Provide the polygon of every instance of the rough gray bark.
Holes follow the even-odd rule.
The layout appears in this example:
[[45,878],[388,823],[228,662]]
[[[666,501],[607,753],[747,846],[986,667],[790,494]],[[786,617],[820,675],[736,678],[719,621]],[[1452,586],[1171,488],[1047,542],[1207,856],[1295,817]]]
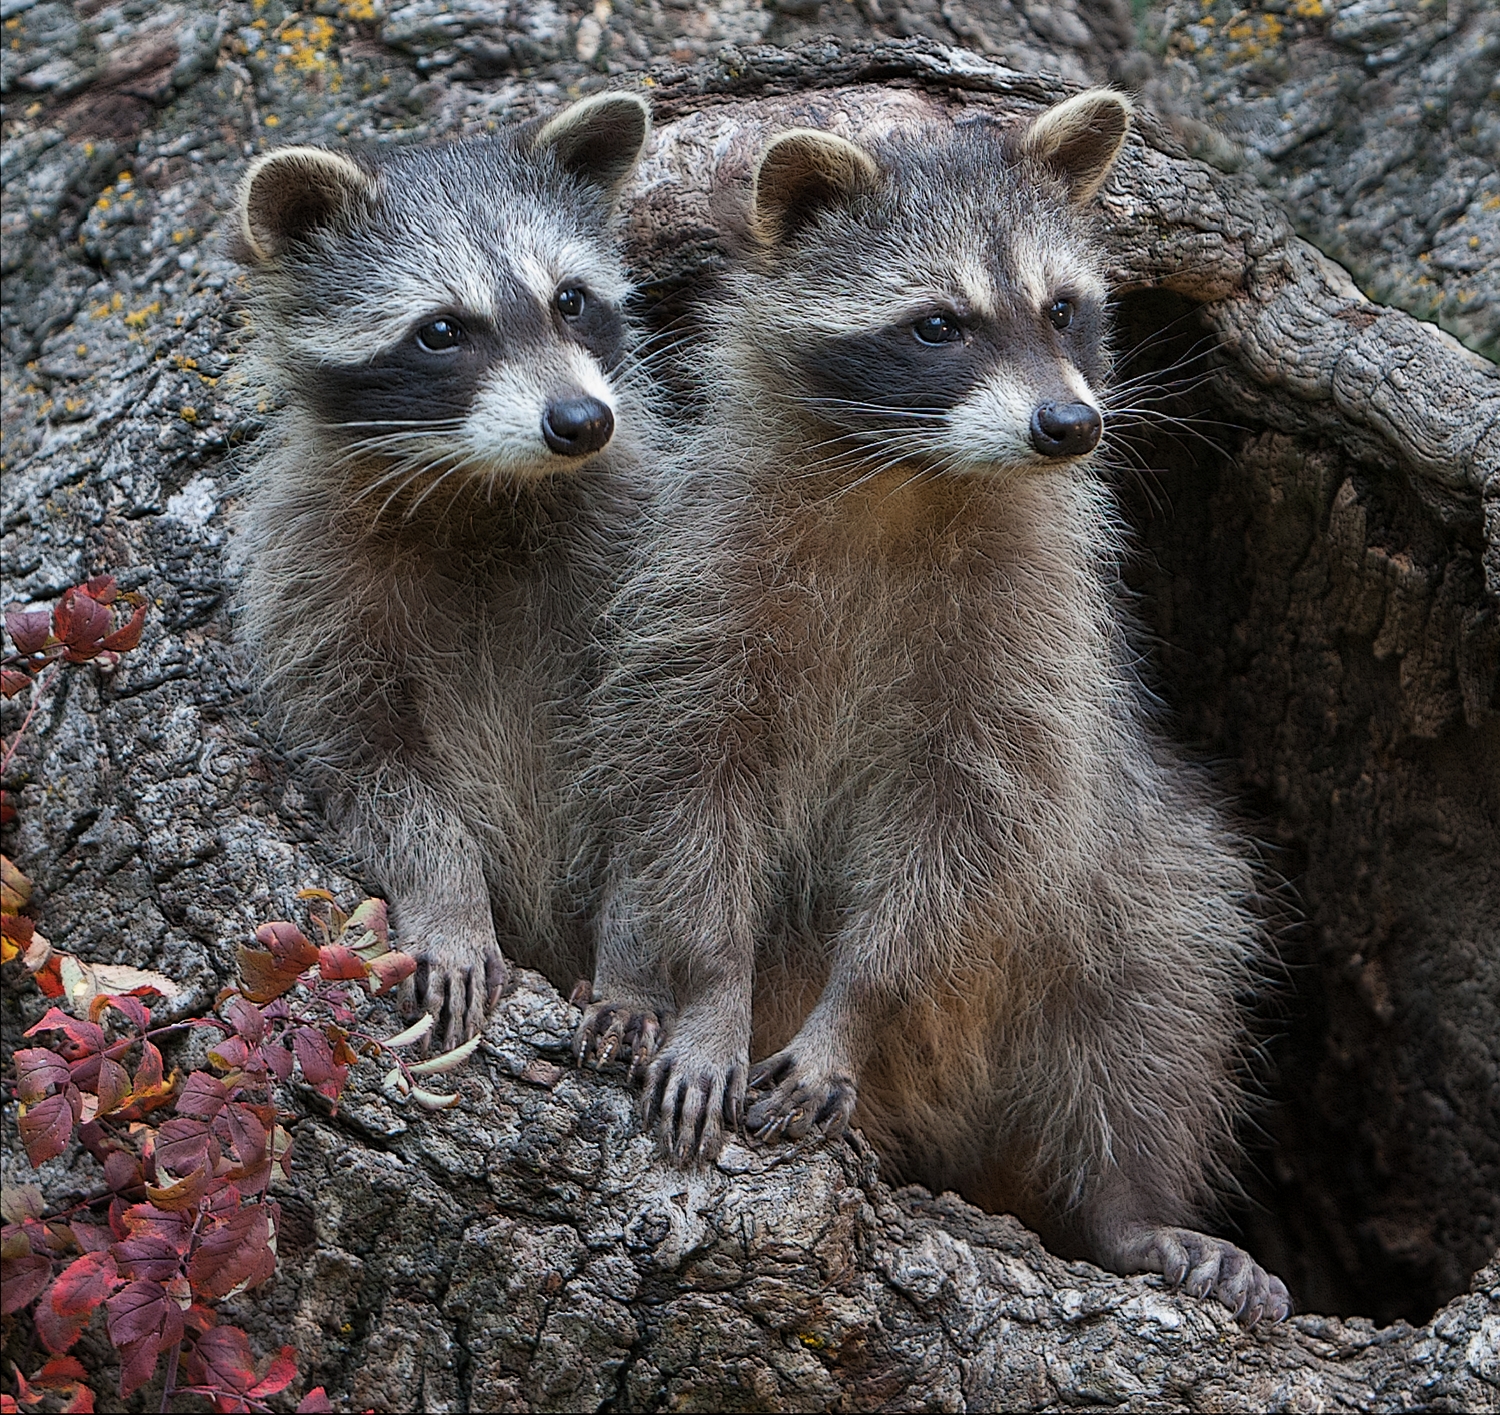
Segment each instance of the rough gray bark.
[[[621,1083],[566,1068],[572,1011],[535,977],[523,977],[462,1080],[462,1110],[413,1118],[364,1089],[331,1120],[308,1106],[274,1287],[238,1304],[252,1335],[297,1344],[306,1376],[357,1408],[1063,1408],[1493,1409],[1500,1405],[1500,1268],[1481,1268],[1500,1231],[1500,918],[1500,384],[1492,368],[1406,315],[1367,303],[1250,179],[1189,161],[1165,129],[1147,119],[1107,194],[1128,371],[1173,368],[1180,390],[1127,433],[1120,488],[1147,552],[1131,570],[1180,736],[1213,752],[1291,881],[1290,977],[1257,1198],[1242,1220],[1252,1248],[1290,1279],[1304,1307],[1366,1318],[1299,1317],[1274,1334],[1247,1337],[1215,1308],[1048,1256],[1012,1221],[913,1190],[890,1192],[857,1145],[757,1153],[733,1145],[716,1169],[687,1177],[656,1162]],[[303,884],[355,894],[310,806],[256,727],[230,611],[238,450],[259,429],[255,401],[234,383],[235,276],[212,237],[246,152],[261,142],[473,130],[561,99],[562,84],[675,47],[684,64],[651,74],[664,131],[630,238],[659,323],[710,288],[757,123],[979,105],[1015,112],[1060,96],[1060,86],[919,43],[742,50],[687,64],[726,33],[786,39],[820,26],[789,8],[571,11],[465,3],[291,16],[267,6],[8,6],[5,135],[5,604],[43,602],[86,574],[109,568],[154,600],[147,638],[113,679],[87,667],[64,677],[12,770],[22,816],[6,847],[37,880],[43,931],[85,958],[158,967],[190,986],[183,1008],[206,1005],[255,921],[294,915]],[[975,6],[990,48],[1082,81],[1103,55],[1039,32],[1077,10]],[[38,1009],[22,989],[6,987],[6,1043]],[[86,1160],[49,1167],[49,1193],[85,1183]],[[5,1176],[18,1176],[12,1107],[6,1108]],[[969,12],[944,5],[942,37]]]

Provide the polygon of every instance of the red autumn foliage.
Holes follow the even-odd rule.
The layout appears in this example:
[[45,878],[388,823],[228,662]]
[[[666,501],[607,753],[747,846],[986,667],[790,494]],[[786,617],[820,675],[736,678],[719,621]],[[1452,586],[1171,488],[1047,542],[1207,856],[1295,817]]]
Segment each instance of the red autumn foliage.
[[[381,995],[415,967],[412,958],[389,949],[384,903],[369,900],[347,916],[323,890],[303,895],[328,902],[328,916],[314,918],[321,946],[287,921],[263,925],[255,934],[263,949],[242,948],[242,985],[220,994],[217,1016],[158,1026],[138,995],[95,996],[84,1018],[54,1006],[25,1034],[39,1043],[14,1053],[21,1136],[34,1167],[66,1152],[76,1138],[101,1166],[105,1190],[61,1214],[49,1216],[38,1191],[22,1193],[22,1212],[9,1205],[3,1235],[4,1311],[29,1313],[39,1343],[53,1357],[30,1382],[17,1370],[17,1397],[4,1396],[6,1410],[65,1398],[68,1410],[93,1411],[95,1399],[82,1366],[67,1354],[101,1309],[105,1333],[119,1358],[119,1396],[126,1397],[153,1379],[167,1356],[163,1410],[175,1394],[202,1396],[223,1412],[260,1410],[296,1378],[295,1353],[286,1347],[259,1371],[244,1331],[218,1322],[211,1305],[273,1276],[279,1207],[267,1192],[275,1167],[290,1173],[292,1140],[279,1123],[275,1089],[296,1076],[335,1106],[360,1055],[384,1055],[396,1064],[385,1080],[392,1095],[434,1108],[456,1100],[415,1087],[411,1069],[387,1044],[358,1029],[358,997]],[[189,1028],[213,1027],[223,1035],[208,1056],[219,1072],[166,1073],[158,1038]],[[298,1411],[333,1410],[319,1386],[305,1394]],[[447,1069],[471,1053],[470,1046],[426,1064],[422,1073]],[[420,1024],[388,1040],[398,1047],[418,1041],[428,1028]],[[158,1124],[147,1117],[170,1104],[175,1114]],[[11,881],[26,894],[30,884],[12,868]]]

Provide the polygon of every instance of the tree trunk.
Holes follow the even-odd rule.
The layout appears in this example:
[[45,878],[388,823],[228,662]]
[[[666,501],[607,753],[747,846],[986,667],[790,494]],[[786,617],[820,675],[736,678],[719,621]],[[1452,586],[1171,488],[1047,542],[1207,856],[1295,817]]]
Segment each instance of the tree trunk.
[[[1218,1307],[1052,1257],[1012,1219],[883,1182],[862,1144],[727,1150],[715,1169],[687,1174],[657,1160],[622,1081],[569,1068],[573,1010],[535,975],[522,975],[461,1081],[462,1109],[415,1117],[365,1083],[331,1118],[307,1102],[274,1285],[233,1300],[262,1346],[293,1342],[305,1377],[356,1409],[683,1409],[1500,1408],[1500,1265],[1493,1258],[1500,1208],[1500,382],[1493,367],[1429,325],[1365,299],[1342,270],[1301,240],[1253,170],[1229,175],[1188,157],[1167,125],[1145,114],[1105,194],[1124,374],[1159,375],[1163,399],[1121,430],[1117,486],[1142,548],[1127,572],[1155,641],[1152,667],[1182,741],[1217,758],[1227,792],[1252,818],[1283,888],[1288,986],[1271,1027],[1275,1070],[1240,1225],[1255,1254],[1287,1279],[1305,1312],[1274,1332],[1244,1335]],[[146,640],[114,677],[86,667],[59,681],[10,771],[21,815],[6,844],[37,882],[42,931],[84,958],[158,968],[188,985],[183,1012],[208,1006],[255,922],[295,915],[303,885],[357,895],[312,807],[257,726],[231,611],[240,453],[265,412],[236,380],[236,275],[213,236],[248,151],[277,142],[471,131],[561,100],[561,84],[670,55],[648,78],[661,130],[628,213],[628,241],[655,328],[681,327],[732,253],[738,183],[764,134],[785,122],[863,125],[975,110],[1022,114],[1064,95],[1065,85],[932,44],[958,40],[1080,83],[1131,66],[1128,24],[1115,11],[1006,6],[837,10],[843,40],[810,39],[828,17],[771,8],[516,10],[474,0],[288,16],[264,6],[8,7],[6,100],[4,544],[7,605],[46,601],[85,575],[109,569],[154,602]],[[88,1185],[88,1160],[63,1157],[43,1177],[49,1195]],[[6,1047],[41,1009],[7,977]],[[736,29],[793,46],[703,51]],[[6,1183],[30,1177],[5,1110]]]

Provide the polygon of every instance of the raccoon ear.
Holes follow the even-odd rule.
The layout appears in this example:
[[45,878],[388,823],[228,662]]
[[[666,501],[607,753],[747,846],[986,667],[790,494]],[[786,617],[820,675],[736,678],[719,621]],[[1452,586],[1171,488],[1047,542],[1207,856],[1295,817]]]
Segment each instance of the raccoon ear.
[[374,190],[374,178],[345,156],[319,148],[291,146],[259,156],[251,165],[241,183],[238,199],[238,256],[247,262],[263,263],[282,255],[288,247],[336,220]]
[[814,129],[794,129],[778,136],[763,153],[753,175],[750,230],[765,245],[783,244],[816,217],[820,211],[878,187],[882,172],[866,150],[834,134]]
[[1053,170],[1068,185],[1073,205],[1081,206],[1088,202],[1107,178],[1125,138],[1134,108],[1129,99],[1116,91],[1102,88],[1084,91],[1044,111],[1030,123],[1021,141],[1022,151]]
[[532,151],[551,150],[562,167],[587,182],[600,188],[613,203],[636,167],[651,131],[650,108],[642,98],[627,92],[608,92],[577,102],[545,123],[531,141]]

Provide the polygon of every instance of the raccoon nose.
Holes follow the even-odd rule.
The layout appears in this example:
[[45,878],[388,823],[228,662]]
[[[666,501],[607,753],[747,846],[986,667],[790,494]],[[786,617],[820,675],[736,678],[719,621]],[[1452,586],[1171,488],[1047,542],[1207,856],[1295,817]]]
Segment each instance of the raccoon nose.
[[1075,457],[1092,451],[1102,436],[1102,422],[1099,412],[1091,406],[1080,403],[1063,404],[1047,403],[1036,408],[1031,419],[1030,442],[1037,452],[1049,457]]
[[582,456],[601,450],[610,440],[614,430],[614,417],[610,408],[598,399],[590,397],[576,397],[548,404],[542,419],[542,433],[549,447],[555,452],[565,456]]

